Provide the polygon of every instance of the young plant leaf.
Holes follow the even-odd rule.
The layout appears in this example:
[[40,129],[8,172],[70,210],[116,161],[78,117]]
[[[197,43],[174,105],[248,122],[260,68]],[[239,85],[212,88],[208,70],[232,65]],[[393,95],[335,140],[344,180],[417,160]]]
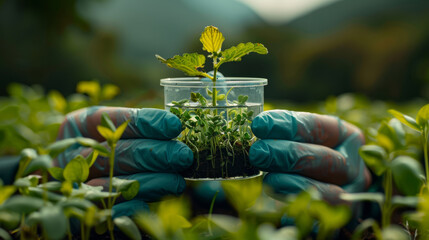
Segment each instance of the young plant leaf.
[[42,226],[49,239],[63,239],[65,236],[67,231],[68,225],[68,221],[63,211],[60,207],[56,206],[47,206],[43,208],[42,208],[40,212],[40,217]]
[[403,228],[392,224],[383,229],[382,230],[382,237],[379,239],[388,239],[403,240],[407,240],[412,239],[410,233],[406,230]]
[[387,155],[385,151],[382,147],[375,145],[364,145],[359,149],[359,153],[362,158],[367,165],[375,174],[379,176],[384,173],[384,172],[387,168],[388,164],[387,159]]
[[92,147],[99,144],[96,140],[90,138],[78,137],[76,139],[77,143],[78,143],[83,146],[88,147]]
[[268,52],[267,48],[265,48],[263,44],[257,43],[253,43],[247,42],[249,43],[241,43],[236,46],[234,46],[221,52],[221,57],[219,63],[219,65],[226,62],[239,61],[241,61],[241,58],[246,55],[253,52],[260,54],[267,54]]
[[353,233],[352,240],[357,240],[362,239],[362,236],[365,231],[370,228],[372,228],[376,239],[382,239],[381,237],[381,233],[380,228],[378,224],[374,219],[370,218],[365,220],[357,226]]
[[382,193],[374,193],[368,192],[370,193],[341,193],[340,198],[347,201],[353,201],[351,202],[360,201],[370,201],[378,203],[381,206],[384,201],[384,197]]
[[391,114],[401,122],[406,125],[415,130],[420,132],[421,131],[420,127],[415,120],[411,117],[407,115],[401,113],[393,109],[391,109],[387,111]]
[[0,188],[0,206],[4,202],[11,196],[15,193],[16,189],[16,187],[14,186],[3,186],[1,187]]
[[424,126],[429,124],[429,104],[427,104],[421,108],[418,113],[416,119],[417,124],[422,128]]
[[400,206],[405,207],[409,207],[416,208],[419,204],[421,202],[419,197],[415,196],[402,196],[398,195],[392,197],[392,206],[396,207]]
[[49,151],[49,153],[52,157],[56,157],[57,156],[62,152],[77,142],[78,141],[74,138],[69,138],[67,139],[63,139],[55,142],[49,145],[49,146],[45,149]]
[[114,133],[114,142],[116,142],[120,139],[127,127],[129,122],[130,122],[130,120],[126,120],[128,121],[123,122],[116,130]]
[[0,206],[0,209],[6,209],[9,211],[17,212],[18,213],[27,214],[38,210],[43,207],[44,203],[42,199],[34,197],[18,195],[10,198]]
[[140,185],[138,181],[134,180],[121,179],[119,178],[114,177],[112,180],[112,184],[114,188],[115,187],[117,192],[120,192],[122,195],[126,200],[130,200],[135,197],[138,193]]
[[39,155],[30,162],[24,172],[23,175],[27,175],[37,170],[47,170],[52,167],[53,167],[52,158],[48,155]]
[[139,230],[137,226],[129,217],[125,216],[121,216],[114,219],[114,224],[126,235],[131,239],[134,240],[139,240],[142,238]]
[[21,178],[24,174],[23,174],[26,169],[31,161],[38,156],[37,152],[34,149],[28,148],[24,149],[23,149],[20,154],[20,160],[18,170],[16,174],[15,179]]
[[98,81],[82,81],[78,83],[77,88],[77,92],[82,93],[88,94],[91,98],[98,96],[100,93],[100,85]]
[[391,164],[391,168],[394,182],[400,192],[408,196],[414,196],[419,193],[425,178],[423,172],[421,165],[414,159],[410,157],[406,156],[399,156],[392,160]]
[[221,94],[217,96],[217,100],[220,101],[225,100],[225,94]]
[[103,100],[108,100],[114,98],[120,91],[119,87],[115,85],[111,84],[107,84],[105,85],[104,85],[101,91],[101,96]]
[[37,187],[42,188],[46,188],[46,190],[51,191],[59,191],[61,189],[62,185],[62,183],[58,181],[49,181],[51,182],[47,182],[43,184],[41,184]]
[[91,202],[85,199],[79,198],[69,198],[57,204],[63,208],[68,208],[72,207],[80,209],[85,211],[89,208],[94,206],[94,203]]
[[97,158],[99,154],[99,151],[97,150],[93,150],[90,155],[87,156],[86,159],[87,162],[89,167],[91,167],[93,165]]
[[244,105],[248,99],[248,96],[246,95],[239,95],[238,98],[238,104],[240,105]]
[[2,228],[0,228],[0,238],[6,240],[12,240],[12,238],[7,231]]
[[65,180],[71,182],[81,183],[86,181],[88,177],[89,173],[89,167],[87,161],[82,156],[78,156],[70,161],[66,166],[63,173]]
[[29,196],[37,197],[41,199],[42,199],[45,197],[51,202],[57,202],[62,201],[66,198],[62,195],[51,192],[45,192],[45,190],[39,187],[29,187],[28,190]]
[[327,203],[323,201],[313,201],[310,206],[309,210],[312,214],[314,216],[318,219],[323,227],[330,230],[339,229],[347,223],[351,216],[351,212],[348,206],[341,205],[337,206],[331,206]]
[[63,174],[64,169],[57,167],[51,167],[53,168],[49,168],[48,171],[52,177],[56,179],[56,180],[63,181],[65,180]]
[[115,126],[111,120],[108,114],[104,112],[103,114],[102,112],[101,126],[105,127],[109,129],[113,132],[116,131],[116,127]]
[[114,137],[114,132],[110,129],[106,127],[99,125],[98,124],[97,129],[101,136],[103,136],[107,141],[111,141]]
[[205,61],[205,56],[197,53],[193,53],[189,54],[186,53],[181,56],[177,55],[172,58],[166,59],[163,58],[158,55],[156,55],[157,59],[168,66],[169,67],[177,69],[184,72],[186,74],[190,76],[203,76],[212,79],[213,77],[199,70],[199,69],[204,67]]
[[222,34],[217,27],[211,26],[207,26],[201,35],[200,40],[203,45],[203,50],[213,54],[218,54],[221,50],[222,44],[225,39]]

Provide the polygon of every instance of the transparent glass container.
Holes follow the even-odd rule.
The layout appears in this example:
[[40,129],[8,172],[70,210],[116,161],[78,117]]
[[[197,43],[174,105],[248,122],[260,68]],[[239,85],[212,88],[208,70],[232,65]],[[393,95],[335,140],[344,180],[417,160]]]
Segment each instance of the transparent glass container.
[[194,77],[186,78],[169,78],[161,79],[161,84],[164,88],[165,109],[171,111],[181,119],[184,130],[178,139],[188,145],[194,152],[194,165],[182,174],[189,180],[215,180],[244,179],[257,176],[262,173],[254,168],[248,163],[248,149],[255,139],[250,128],[251,119],[263,111],[264,97],[264,87],[267,83],[267,79],[261,78],[227,77],[218,78],[216,82],[212,82],[210,79]]

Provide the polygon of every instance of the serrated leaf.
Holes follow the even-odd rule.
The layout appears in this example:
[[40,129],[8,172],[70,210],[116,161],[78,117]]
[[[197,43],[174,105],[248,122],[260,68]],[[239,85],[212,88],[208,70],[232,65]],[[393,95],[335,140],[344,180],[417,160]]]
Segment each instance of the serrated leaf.
[[225,39],[222,34],[217,27],[211,26],[207,26],[201,35],[200,40],[203,45],[203,50],[204,50],[210,53],[219,53],[221,50],[222,44]]
[[253,43],[250,42],[246,43],[241,43],[239,44],[240,45],[234,46],[221,52],[221,56],[219,64],[221,64],[226,62],[237,61],[241,61],[241,58],[246,55],[253,52],[261,54],[267,54],[268,52],[269,51],[265,48],[263,44],[257,43]]
[[415,120],[411,117],[393,109],[391,109],[387,111],[391,114],[401,122],[406,125],[415,130],[420,132],[420,127]]
[[190,54],[186,53],[181,56],[177,55],[172,58],[166,59],[163,58],[158,55],[156,55],[157,59],[164,63],[169,67],[174,68],[181,71],[190,76],[203,76],[207,77],[212,78],[212,77],[205,73],[198,70],[199,68],[203,68],[205,63],[205,56],[197,53],[192,53]]
[[426,125],[428,125],[429,117],[429,104],[427,104],[421,108],[418,113],[416,119],[417,124],[421,126],[422,127]]

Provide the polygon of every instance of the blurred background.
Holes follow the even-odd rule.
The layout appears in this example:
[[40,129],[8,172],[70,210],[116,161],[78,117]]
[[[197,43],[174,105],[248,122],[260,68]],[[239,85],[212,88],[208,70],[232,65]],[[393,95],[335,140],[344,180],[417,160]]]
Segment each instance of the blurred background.
[[266,88],[266,99],[274,101],[308,102],[324,100],[329,96],[335,96],[345,93],[361,94],[369,98],[391,101],[400,101],[429,98],[429,1],[409,0],[303,0],[299,1],[287,0],[154,0],[1,0],[0,5],[0,74],[1,84],[0,95],[7,95],[7,87],[12,81],[29,85],[38,84],[47,90],[56,89],[64,95],[73,94],[79,81],[97,79],[102,83],[112,83],[120,87],[122,97],[139,99],[158,98],[162,100],[162,89],[159,85],[159,78],[183,76],[181,72],[166,67],[155,59],[154,55],[158,54],[166,58],[186,52],[202,52],[199,35],[207,25],[217,26],[226,38],[224,49],[242,42],[261,42],[270,50],[268,55],[251,54],[238,63],[229,63],[222,66],[221,71],[225,76],[248,76],[269,78],[269,84]]

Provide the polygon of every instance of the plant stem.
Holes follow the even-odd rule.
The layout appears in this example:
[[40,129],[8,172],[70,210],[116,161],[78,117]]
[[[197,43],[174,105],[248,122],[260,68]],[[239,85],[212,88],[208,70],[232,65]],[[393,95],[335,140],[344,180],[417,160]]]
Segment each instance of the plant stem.
[[215,195],[214,195],[212,200],[211,203],[208,216],[208,226],[209,234],[212,236],[213,235],[211,227],[211,222],[213,209],[216,198],[219,192],[220,191],[216,191]]
[[428,151],[428,131],[427,124],[422,131],[423,139],[423,143],[424,155],[425,163],[426,181],[426,188],[428,188],[429,190],[429,168]]
[[110,166],[109,173],[109,192],[108,203],[108,207],[110,210],[113,206],[113,199],[111,195],[112,193],[113,187],[112,182],[114,170],[114,161],[115,153],[116,143],[111,143],[110,146],[111,150],[109,158],[109,168]]
[[[108,205],[108,209],[111,210],[113,206],[114,202],[113,200],[112,193],[113,187],[112,182],[114,170],[114,163],[115,153],[116,143],[110,143],[111,153],[110,151],[109,164],[110,169],[109,176],[109,190]],[[110,239],[114,240],[113,228],[113,224],[112,217],[109,217],[107,222],[110,235]]]
[[[216,68],[216,58],[214,58],[213,61],[213,78],[212,83],[213,81],[212,98],[212,106],[215,107],[216,107],[216,102],[217,98],[216,100],[217,95],[215,85],[216,87],[217,75],[218,68]],[[217,116],[217,113],[216,114]]]
[[48,171],[44,170],[42,172],[42,176],[43,192],[43,200],[45,205],[47,205],[48,201],[48,191],[46,186],[47,180],[48,182],[48,177],[47,172]]
[[384,177],[384,182],[385,198],[382,209],[382,229],[384,229],[388,226],[390,225],[390,220],[392,212],[391,206],[392,190],[392,173],[390,169],[388,169]]

